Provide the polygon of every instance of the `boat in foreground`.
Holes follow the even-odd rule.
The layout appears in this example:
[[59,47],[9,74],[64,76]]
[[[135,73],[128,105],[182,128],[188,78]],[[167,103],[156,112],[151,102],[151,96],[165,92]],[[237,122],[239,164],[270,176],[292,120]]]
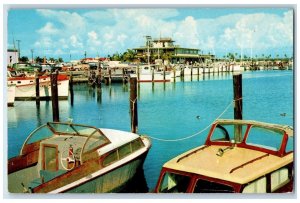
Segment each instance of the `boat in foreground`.
[[293,129],[289,126],[280,125],[246,120],[217,120],[212,126],[206,140],[204,145],[188,151],[174,158],[163,165],[155,191],[159,193],[180,193],[184,192],[191,193],[271,193],[292,192],[294,180],[293,143]]
[[8,191],[12,193],[21,193],[25,192],[38,193],[60,193],[64,192],[91,193],[117,192],[123,188],[126,184],[142,166],[146,156],[151,146],[149,138],[132,133],[117,130],[100,128],[70,123],[50,122],[36,129],[28,136],[23,145],[19,156],[14,157],[8,160]]

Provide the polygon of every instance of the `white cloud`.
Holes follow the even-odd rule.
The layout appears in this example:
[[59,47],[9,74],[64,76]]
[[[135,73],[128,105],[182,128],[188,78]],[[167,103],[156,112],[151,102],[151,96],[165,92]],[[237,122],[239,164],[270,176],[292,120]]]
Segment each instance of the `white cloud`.
[[252,46],[254,52],[269,49],[275,49],[279,47],[291,47],[293,44],[293,11],[288,11],[281,16],[273,14],[262,13],[248,14],[231,14],[213,18],[198,18],[195,16],[178,17],[180,13],[180,9],[161,9],[157,8],[145,9],[135,9],[111,9],[89,10],[86,12],[77,12],[70,10],[60,10],[40,9],[36,11],[48,21],[44,26],[37,30],[39,37],[35,44],[36,47],[46,47],[59,50],[63,53],[82,53],[87,49],[89,54],[95,54],[99,52],[102,54],[112,54],[116,52],[122,52],[128,49],[145,45],[145,35],[150,35],[154,38],[160,37],[172,37],[175,43],[183,47],[199,48],[205,52],[216,52],[216,54],[227,51],[238,51],[243,49],[243,52],[249,52]]
[[59,30],[55,28],[53,24],[51,22],[47,22],[49,23],[46,23],[46,25],[37,31],[39,34],[49,35],[53,34],[57,34],[59,31]]

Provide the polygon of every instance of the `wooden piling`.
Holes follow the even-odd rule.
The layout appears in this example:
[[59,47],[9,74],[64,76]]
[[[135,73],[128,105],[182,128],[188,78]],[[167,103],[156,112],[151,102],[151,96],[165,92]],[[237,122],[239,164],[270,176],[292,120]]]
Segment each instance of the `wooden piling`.
[[39,81],[39,73],[37,70],[35,73],[35,84],[36,98],[36,105],[39,106],[40,106],[40,96]]
[[[234,102],[234,119],[242,120],[243,119],[242,116],[242,74],[234,74],[233,77],[233,84]],[[240,126],[235,126],[234,133],[235,137],[235,141],[238,142],[242,140],[242,127]]]
[[51,92],[52,108],[53,118],[53,122],[59,122],[59,113],[58,96],[58,92],[57,81],[58,71],[56,71],[50,74],[51,80]]
[[124,85],[125,83],[125,68],[123,66],[122,71],[122,81]]
[[164,66],[163,73],[163,81],[166,82],[166,66]]
[[138,128],[138,119],[137,102],[137,78],[135,77],[131,77],[130,80],[130,106],[131,124],[131,132],[136,133]]
[[[154,69],[152,69],[152,83],[154,83]],[[150,68],[150,67],[149,66],[149,68]]]
[[71,106],[73,106],[74,102],[74,98],[73,83],[73,75],[71,71],[68,73],[70,73],[69,80],[69,86],[70,94],[71,98],[70,96],[71,102]]
[[109,81],[108,82],[110,86],[111,84],[111,69],[109,69]]
[[102,83],[101,78],[102,80],[102,75],[100,63],[99,61],[98,65],[98,69],[97,82],[97,86],[100,91],[101,91],[101,85],[102,87],[101,81]]

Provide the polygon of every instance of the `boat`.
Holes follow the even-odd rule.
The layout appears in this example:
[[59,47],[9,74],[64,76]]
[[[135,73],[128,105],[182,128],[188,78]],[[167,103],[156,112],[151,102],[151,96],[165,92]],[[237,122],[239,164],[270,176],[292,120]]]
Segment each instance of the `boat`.
[[16,85],[14,84],[10,84],[12,85],[8,85],[7,88],[7,105],[10,106],[14,106],[15,96],[15,89]]
[[[35,78],[34,76],[30,76],[23,74],[19,74],[13,71],[7,71],[7,85],[12,85],[12,84],[16,85],[15,92],[15,98],[16,100],[20,100],[35,99],[36,97]],[[39,77],[39,81],[40,99],[49,99],[51,96],[51,85],[50,76],[48,75],[42,75],[40,76]],[[57,80],[58,88],[58,98],[61,99],[67,99],[69,94],[69,80],[67,75],[58,74]]]
[[113,129],[99,128],[77,124],[57,122],[49,122],[34,130],[27,138],[22,147],[19,155],[8,160],[8,191],[12,193],[94,193],[117,192],[134,176],[136,172],[142,165],[151,146],[151,142],[149,138],[132,133]]
[[163,166],[154,192],[161,193],[280,193],[293,192],[294,174],[294,169],[293,130],[290,126],[267,123],[249,120],[220,119],[215,121],[212,125],[204,144],[188,151],[166,162]]
[[171,72],[169,71],[164,71],[157,65],[153,64],[149,65],[148,64],[146,65],[139,65],[136,72],[138,77],[138,82],[170,82],[171,78]]

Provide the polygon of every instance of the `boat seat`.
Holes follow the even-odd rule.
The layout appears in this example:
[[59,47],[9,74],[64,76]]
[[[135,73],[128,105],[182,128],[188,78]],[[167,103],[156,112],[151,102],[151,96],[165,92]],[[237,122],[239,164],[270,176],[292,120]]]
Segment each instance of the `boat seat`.
[[63,174],[67,172],[66,170],[49,171],[47,170],[40,170],[40,178],[37,178],[30,182],[28,186],[28,188],[32,188],[31,189],[36,187],[40,185],[45,182],[47,182],[53,179],[58,176]]

